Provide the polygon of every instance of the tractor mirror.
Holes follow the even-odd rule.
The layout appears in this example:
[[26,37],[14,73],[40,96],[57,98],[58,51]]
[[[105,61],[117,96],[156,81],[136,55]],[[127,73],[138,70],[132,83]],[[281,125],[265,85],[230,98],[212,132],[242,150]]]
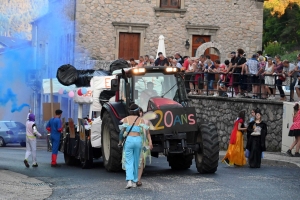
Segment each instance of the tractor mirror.
[[118,79],[112,79],[111,82],[111,91],[118,91],[119,89]]
[[134,99],[138,99],[138,90],[134,90]]

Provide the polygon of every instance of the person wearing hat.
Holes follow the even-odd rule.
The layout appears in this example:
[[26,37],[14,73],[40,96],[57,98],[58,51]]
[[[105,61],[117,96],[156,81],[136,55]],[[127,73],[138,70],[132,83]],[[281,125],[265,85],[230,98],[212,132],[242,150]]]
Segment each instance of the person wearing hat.
[[260,168],[261,164],[262,152],[266,151],[266,147],[265,140],[267,133],[267,127],[266,123],[262,121],[262,117],[261,110],[257,108],[255,111],[255,120],[249,123],[248,127],[247,128],[247,142],[246,149],[248,149],[249,150],[248,161],[250,168]]
[[[144,143],[146,138],[145,133],[149,128],[149,127],[141,116],[141,110],[139,106],[135,104],[130,105],[129,116],[125,117],[121,121],[123,124],[119,126],[121,131],[125,131],[123,135],[125,138],[123,143],[124,143],[123,151],[122,156],[122,169],[126,171],[126,178],[127,184],[125,189],[129,189],[137,186],[138,178],[138,169],[141,161],[140,157],[142,150],[143,143]],[[121,143],[122,139],[120,136],[120,141],[119,146]]]
[[60,141],[60,137],[62,129],[63,129],[61,120],[62,110],[56,110],[55,113],[56,116],[55,117],[50,119],[47,124],[46,127],[46,128],[51,134],[52,152],[52,156],[51,167],[59,167],[61,166],[57,164],[57,157]]
[[37,130],[35,123],[35,115],[31,113],[31,114],[28,115],[28,120],[26,123],[26,151],[25,156],[24,163],[27,168],[31,167],[30,166],[28,162],[28,158],[31,154],[32,155],[32,159],[33,163],[32,162],[32,167],[38,167],[38,165],[36,159],[36,136],[41,137],[41,135]]

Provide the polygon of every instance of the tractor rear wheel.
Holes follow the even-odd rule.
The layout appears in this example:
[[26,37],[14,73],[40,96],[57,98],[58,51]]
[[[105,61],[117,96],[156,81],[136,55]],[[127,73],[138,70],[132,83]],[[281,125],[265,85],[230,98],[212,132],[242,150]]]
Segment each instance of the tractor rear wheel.
[[169,166],[174,170],[178,170],[189,169],[192,164],[193,156],[194,155],[170,155],[167,157],[168,163],[169,161]]
[[76,164],[76,158],[70,155],[65,152],[64,151],[64,156],[65,164],[71,166]]
[[104,165],[107,171],[112,172],[119,171],[122,169],[121,160],[122,156],[122,152],[118,147],[119,134],[116,130],[113,123],[112,119],[109,113],[105,112],[102,119],[101,136],[102,149],[102,153]]
[[197,141],[196,141],[200,146],[199,151],[195,153],[195,159],[197,171],[200,173],[214,173],[217,171],[219,156],[219,143],[217,130],[214,124],[210,123],[208,124],[203,124],[199,125],[200,130],[198,130],[197,137]]

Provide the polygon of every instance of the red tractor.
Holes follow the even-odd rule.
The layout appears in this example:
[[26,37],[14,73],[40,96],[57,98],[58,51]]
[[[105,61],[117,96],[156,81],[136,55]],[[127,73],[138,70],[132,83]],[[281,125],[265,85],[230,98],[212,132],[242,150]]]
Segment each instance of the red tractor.
[[121,119],[129,115],[129,108],[132,103],[138,104],[145,112],[150,111],[157,113],[157,119],[151,120],[156,130],[150,131],[153,145],[152,156],[158,157],[160,153],[164,154],[167,158],[169,165],[172,169],[188,169],[192,164],[192,160],[195,158],[196,167],[199,173],[213,173],[217,171],[219,156],[219,144],[217,130],[215,125],[202,119],[198,120],[203,123],[198,123],[197,120],[195,108],[190,106],[190,101],[187,96],[183,75],[178,68],[158,66],[160,67],[151,67],[124,69],[114,72],[116,78],[111,81],[111,91],[115,91],[115,102],[104,102],[101,112],[102,126],[101,130],[102,150],[104,165],[107,171],[117,171],[121,170],[121,151],[118,147],[119,124]]

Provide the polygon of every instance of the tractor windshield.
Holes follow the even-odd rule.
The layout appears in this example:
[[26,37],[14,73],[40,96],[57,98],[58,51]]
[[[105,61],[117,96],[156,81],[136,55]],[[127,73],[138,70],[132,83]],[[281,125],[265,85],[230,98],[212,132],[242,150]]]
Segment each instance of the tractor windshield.
[[134,93],[133,99],[134,99],[136,104],[140,106],[145,112],[147,109],[148,102],[151,97],[161,97],[168,98],[173,100],[174,99],[175,101],[176,92],[178,88],[176,80],[176,78],[174,74],[166,75],[162,73],[148,73],[142,76],[136,76],[132,77]]

